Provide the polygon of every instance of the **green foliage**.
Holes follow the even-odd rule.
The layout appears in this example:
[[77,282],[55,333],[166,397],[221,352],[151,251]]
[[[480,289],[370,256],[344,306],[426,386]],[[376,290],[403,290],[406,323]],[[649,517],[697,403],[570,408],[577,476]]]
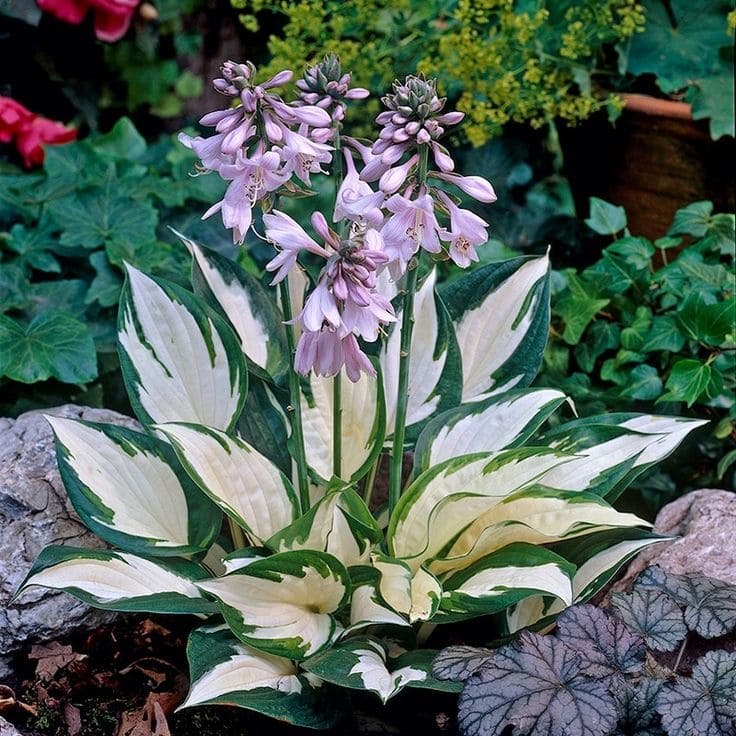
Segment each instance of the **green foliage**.
[[[599,95],[592,90],[603,47],[625,41],[641,29],[643,18],[640,6],[632,0],[513,3],[503,0],[435,0],[424,2],[374,0],[269,2],[265,0],[232,0],[233,6],[243,11],[241,19],[247,29],[256,31],[265,11],[285,16],[283,31],[269,38],[270,62],[266,74],[284,68],[297,69],[331,51],[340,55],[344,68],[353,71],[355,81],[379,96],[396,77],[419,70],[438,78],[441,90],[452,97],[470,117],[463,133],[475,147],[498,135],[507,122],[527,122],[538,128],[558,118],[574,123],[603,108],[619,109],[616,97]],[[378,109],[376,99],[369,111]]]
[[[52,378],[66,384],[90,384],[103,371],[108,373],[116,367],[114,336],[115,311],[122,286],[123,261],[182,282],[188,267],[185,250],[168,243],[166,224],[178,225],[189,220],[188,205],[198,212],[201,202],[208,202],[220,184],[214,177],[190,177],[195,163],[189,152],[165,138],[150,147],[127,118],[121,119],[109,133],[48,149],[42,172],[25,174],[7,164],[0,169],[0,384],[10,389],[10,382],[35,383]],[[24,393],[16,384],[6,399],[28,408]],[[61,400],[66,399],[73,387],[61,388]],[[4,413],[16,411],[0,400]]]
[[728,28],[727,15],[734,7],[733,0],[667,0],[643,0],[647,19],[643,33],[632,38],[627,58],[628,71],[635,74],[655,74],[660,89],[667,94],[684,92],[686,100],[692,103],[693,118],[709,118],[712,139],[735,134],[732,102],[734,93],[733,50],[733,30]]
[[[648,650],[673,652],[691,631],[710,638],[734,631],[736,622],[733,614],[736,586],[698,574],[675,575],[651,566],[637,579],[632,594],[614,594],[612,614],[589,604],[568,608],[559,616],[556,635],[543,636],[525,631],[519,641],[496,650],[456,646],[443,650],[433,662],[434,677],[465,683],[459,704],[459,725],[462,736],[499,736],[509,724],[521,735],[545,732],[584,736],[638,734],[652,736],[726,736],[736,729],[736,654],[720,650],[708,651],[697,660],[689,677],[678,674],[683,649],[675,660]],[[706,632],[691,613],[697,609],[720,624]],[[720,606],[731,601],[725,613]]]
[[[553,330],[546,350],[542,385],[559,385],[570,393],[582,415],[598,411],[603,407],[683,405],[700,415],[712,419],[712,441],[718,449],[714,464],[731,451],[736,433],[736,354],[736,308],[734,267],[734,215],[713,214],[712,202],[696,202],[677,211],[667,236],[652,243],[628,233],[624,211],[600,200],[591,200],[591,216],[586,222],[598,233],[615,237],[595,264],[577,273],[571,270],[559,273],[553,300]],[[723,478],[727,464],[718,471]]]

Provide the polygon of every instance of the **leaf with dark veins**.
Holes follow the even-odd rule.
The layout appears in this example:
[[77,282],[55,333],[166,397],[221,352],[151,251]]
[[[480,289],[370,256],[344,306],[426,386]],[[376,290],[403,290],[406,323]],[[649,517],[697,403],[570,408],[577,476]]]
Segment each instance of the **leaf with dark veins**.
[[462,645],[448,647],[439,652],[432,665],[432,673],[437,679],[444,680],[465,681],[488,663],[493,654],[493,650],[489,649]]
[[643,665],[646,652],[642,635],[630,632],[620,619],[614,618],[598,607],[587,604],[568,608],[559,616],[557,624],[557,638],[572,648],[581,653],[583,671],[592,677],[605,677],[639,672]]
[[459,726],[463,736],[499,736],[508,725],[515,725],[514,735],[547,736],[554,734],[569,736],[608,736],[617,722],[616,705],[605,684],[584,674],[580,665],[581,655],[560,641],[528,632],[522,632],[518,643],[498,650],[484,667],[468,680],[459,702]]
[[662,718],[663,727],[670,736],[733,736],[736,732],[736,652],[712,651],[702,656],[693,669],[691,678],[678,677],[675,683],[664,685],[657,698],[656,707]]
[[657,678],[645,677],[636,682],[628,681],[624,687],[615,693],[620,713],[619,722],[616,730],[612,736],[662,736],[663,732],[660,725],[660,717],[655,708],[657,696],[663,686],[663,681]]
[[680,575],[668,573],[655,565],[646,569],[638,578],[636,584],[637,588],[658,590],[665,593],[685,607],[684,619],[687,627],[705,638],[713,638],[725,635],[736,628],[736,587],[726,582],[708,577],[700,573],[688,573]]
[[615,593],[611,600],[613,609],[630,630],[643,636],[648,646],[659,651],[673,651],[688,633],[683,620],[682,612],[674,600],[660,591],[635,589],[631,594]]

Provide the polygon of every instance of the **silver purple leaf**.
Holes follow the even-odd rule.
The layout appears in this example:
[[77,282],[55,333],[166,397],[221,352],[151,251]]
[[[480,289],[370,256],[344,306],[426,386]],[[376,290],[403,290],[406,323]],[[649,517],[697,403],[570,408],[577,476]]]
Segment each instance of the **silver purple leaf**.
[[616,704],[605,683],[585,675],[581,668],[581,655],[560,641],[529,632],[522,632],[518,643],[499,649],[484,667],[468,680],[460,697],[458,722],[462,736],[499,736],[507,726],[514,726],[514,736],[608,736],[618,722]]
[[676,683],[664,685],[657,698],[656,707],[662,718],[663,727],[669,736],[734,736],[736,732],[736,652],[711,651],[701,657],[693,669],[691,677],[677,677]]
[[616,593],[612,596],[611,604],[616,615],[622,619],[628,629],[643,636],[648,646],[653,649],[666,652],[674,650],[686,636],[687,632],[681,609],[674,600],[664,593],[654,590],[635,589],[631,594]]
[[557,638],[581,654],[583,671],[593,677],[605,677],[620,676],[639,672],[643,665],[646,653],[643,637],[639,634],[630,632],[622,621],[611,616],[598,607],[587,604],[567,608],[559,617],[557,623]]
[[494,650],[463,645],[457,645],[443,649],[433,661],[432,670],[433,676],[441,680],[465,681],[485,665],[493,654]]
[[713,638],[725,635],[736,628],[736,586],[723,581],[711,578],[699,573],[674,574],[668,573],[655,565],[646,569],[637,579],[636,588],[657,590],[666,593],[681,605],[685,606],[684,619],[687,627],[705,638]]
[[663,680],[652,677],[644,677],[636,681],[630,680],[614,694],[618,705],[620,714],[617,728],[612,736],[664,736],[660,723],[660,717],[656,710],[656,701],[663,684]]

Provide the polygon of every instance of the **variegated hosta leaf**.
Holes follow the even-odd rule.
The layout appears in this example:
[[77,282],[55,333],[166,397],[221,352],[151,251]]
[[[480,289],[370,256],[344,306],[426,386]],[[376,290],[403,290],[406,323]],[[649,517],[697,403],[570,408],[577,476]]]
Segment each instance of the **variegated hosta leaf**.
[[494,451],[521,445],[560,405],[566,398],[563,393],[550,389],[530,389],[510,392],[449,410],[431,420],[420,434],[416,444],[414,463],[416,474],[448,459],[473,453]]
[[280,378],[288,368],[289,359],[282,314],[266,290],[255,277],[248,273],[231,260],[197,244],[180,233],[176,233],[188,248],[193,257],[192,274],[195,291],[212,302],[212,306],[219,307],[234,329],[247,358],[268,377]]
[[615,413],[571,421],[545,433],[540,441],[557,449],[576,454],[577,458],[563,468],[553,469],[540,480],[544,485],[567,490],[587,490],[606,497],[611,503],[642,472],[671,453],[675,448],[691,431],[705,423],[701,420],[645,415]]
[[123,376],[131,403],[139,419],[146,424],[173,421],[193,422],[226,430],[232,428],[243,405],[247,388],[247,373],[239,342],[229,326],[212,310],[197,297],[174,284],[150,277],[128,265],[126,282],[122,294],[118,321],[120,358]]
[[537,595],[549,595],[559,599],[563,605],[571,605],[573,596],[572,583],[575,566],[549,550],[532,544],[516,543],[504,547],[478,560],[474,564],[444,580],[440,620],[457,620],[475,616],[497,613],[526,598]]
[[[554,545],[553,550],[575,565],[576,569],[572,582],[573,603],[583,603],[591,598],[605,586],[622,566],[647,546],[668,540],[668,538],[636,528],[619,528],[606,530],[564,541]],[[507,617],[507,626],[510,632],[514,632],[556,615],[563,610],[564,606],[560,601],[548,598],[534,597],[526,600],[509,610]]]
[[464,456],[445,461],[424,472],[414,481],[401,498],[389,525],[387,536],[389,548],[395,557],[404,558],[415,571],[424,560],[429,559],[465,528],[481,513],[511,494],[535,484],[544,473],[561,464],[570,461],[570,456],[545,448],[530,447]]
[[[378,381],[364,373],[356,383],[350,382],[343,370],[341,374],[342,398],[342,457],[341,478],[354,482],[366,474],[380,452],[385,434],[386,422],[382,382],[379,374]],[[302,416],[307,464],[323,480],[329,480],[333,475],[333,379],[320,377],[312,375],[310,379],[311,396],[302,395]]]
[[369,558],[372,545],[379,543],[382,539],[382,533],[364,502],[356,492],[350,489],[332,491],[322,498],[303,516],[268,540],[268,546],[279,551],[309,549],[323,551],[335,556],[346,566],[365,564]]
[[108,610],[170,614],[186,613],[191,614],[216,612],[216,607],[202,595],[195,582],[207,578],[207,572],[196,564],[180,559],[154,560],[125,552],[87,549],[52,545],[44,549],[37,558],[17,594],[34,585],[65,591],[92,606]]
[[508,544],[516,542],[525,542],[533,544],[546,544],[610,528],[621,527],[652,526],[648,522],[631,514],[618,512],[596,495],[579,492],[566,492],[543,488],[533,488],[515,494],[494,505],[475,519],[455,540],[448,540],[447,548],[427,567],[436,575],[465,568],[486,555]]
[[254,544],[262,544],[274,534],[286,527],[299,515],[299,502],[290,480],[269,460],[242,440],[215,429],[193,424],[168,423],[154,426],[171,441],[183,466],[200,488],[231,518],[247,532]]
[[350,572],[352,588],[349,625],[343,633],[343,637],[372,625],[384,625],[409,626],[408,620],[397,613],[383,596],[381,588],[382,575],[380,571],[374,567],[365,565],[351,567]]
[[85,524],[104,540],[125,550],[156,556],[167,556],[198,553],[206,550],[218,534],[222,515],[203,495],[181,469],[171,448],[161,440],[126,428],[50,416],[46,416],[55,434],[59,469],[71,502]]
[[243,547],[221,557],[221,562],[224,569],[223,575],[245,567],[255,561],[269,556],[270,552],[264,547]]
[[441,291],[441,295],[455,323],[455,331],[462,358],[463,383],[462,402],[475,401],[489,394],[529,385],[539,369],[548,333],[550,316],[549,297],[549,258],[545,256],[538,258],[522,257],[488,265],[473,271]]
[[303,664],[304,668],[326,681],[348,688],[372,691],[385,703],[405,687],[409,685],[420,686],[449,691],[458,691],[454,684],[435,680],[431,674],[431,664],[435,652],[415,651],[393,661],[389,658],[386,645],[374,639],[362,638],[343,642],[310,659]]
[[328,728],[336,722],[341,713],[329,699],[329,694],[314,675],[300,673],[296,664],[288,659],[267,654],[247,646],[235,638],[225,625],[196,629],[191,633],[187,648],[191,684],[189,692],[181,708],[210,704],[232,705],[253,710],[298,726],[319,729]]
[[415,571],[405,562],[375,552],[372,558],[373,566],[379,570],[381,574],[379,590],[382,596],[394,609],[407,616],[411,623],[430,620],[437,611],[442,593],[442,588],[438,580],[421,566]]
[[350,584],[348,574],[341,562],[331,555],[310,550],[279,553],[253,562],[223,577],[201,583],[200,587],[217,598],[226,621],[235,635],[244,642],[262,651],[291,659],[300,660],[318,652],[332,641],[336,630],[335,613],[349,600]]
[[[433,269],[416,294],[413,308],[414,320],[409,358],[409,396],[406,423],[409,438],[416,435],[419,425],[438,412],[458,404],[460,400],[461,382],[460,358],[449,313],[434,289],[437,271]],[[387,434],[392,434],[395,421],[400,355],[401,311],[397,311],[397,321],[384,344],[380,357],[386,403],[386,418]]]

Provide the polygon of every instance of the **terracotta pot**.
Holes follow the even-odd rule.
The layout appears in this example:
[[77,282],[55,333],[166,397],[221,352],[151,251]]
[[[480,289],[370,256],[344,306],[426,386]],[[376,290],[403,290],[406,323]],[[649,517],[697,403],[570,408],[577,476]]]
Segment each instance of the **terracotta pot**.
[[677,209],[695,201],[708,199],[714,202],[715,211],[733,212],[736,207],[736,190],[734,179],[736,168],[736,141],[728,136],[713,142],[709,136],[707,120],[692,120],[690,104],[633,94],[622,95],[627,105],[613,127],[603,115],[596,115],[576,128],[560,128],[560,138],[564,155],[566,175],[569,179],[579,214],[588,214],[588,197],[597,196],[626,208],[631,233],[655,239],[665,234]]

